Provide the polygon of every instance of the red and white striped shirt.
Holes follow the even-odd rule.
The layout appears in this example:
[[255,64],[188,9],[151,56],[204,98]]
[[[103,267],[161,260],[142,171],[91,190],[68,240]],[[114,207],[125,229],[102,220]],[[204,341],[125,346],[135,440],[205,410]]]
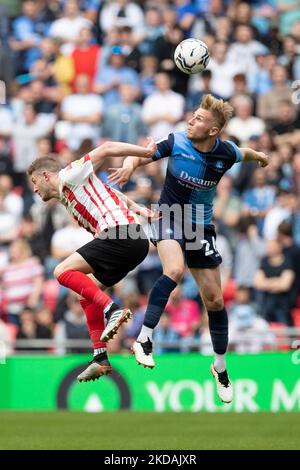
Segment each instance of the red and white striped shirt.
[[105,229],[121,225],[127,225],[133,223],[140,223],[137,215],[130,211],[125,201],[120,198],[115,191],[100,180],[94,172],[92,162],[88,153],[86,156],[72,163],[59,172],[59,185],[60,201],[79,224],[96,237]]

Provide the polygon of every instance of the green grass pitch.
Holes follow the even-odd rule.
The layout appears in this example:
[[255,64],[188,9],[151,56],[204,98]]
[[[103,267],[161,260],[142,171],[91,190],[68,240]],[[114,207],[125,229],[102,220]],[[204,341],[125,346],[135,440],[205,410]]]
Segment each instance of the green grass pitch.
[[150,450],[255,449],[300,449],[300,432],[299,415],[295,413],[263,414],[245,414],[221,413],[217,414],[203,413],[174,413],[108,412],[96,414],[91,414],[75,412],[55,412],[51,413],[33,412],[8,412],[0,412],[0,449],[73,449],[136,450],[141,449]]

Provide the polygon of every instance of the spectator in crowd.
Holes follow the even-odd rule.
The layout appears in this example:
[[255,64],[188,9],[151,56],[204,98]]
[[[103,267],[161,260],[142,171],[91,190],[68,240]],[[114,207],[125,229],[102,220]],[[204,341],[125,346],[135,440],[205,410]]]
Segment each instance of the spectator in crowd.
[[87,19],[83,17],[80,11],[79,7],[78,0],[64,0],[64,8],[63,12],[62,17],[58,19],[53,22],[50,28],[49,35],[53,38],[57,38],[63,41],[63,52],[68,55],[73,51],[80,32],[83,27],[91,27],[92,23]]
[[17,237],[18,231],[18,220],[15,214],[9,209],[5,203],[6,194],[0,192],[0,245],[6,245],[13,241]]
[[259,96],[257,106],[257,113],[259,117],[271,123],[277,120],[280,112],[280,106],[282,101],[291,101],[292,95],[292,91],[290,87],[287,83],[287,70],[283,65],[277,64],[273,68],[271,74],[272,85],[272,89],[266,93]]
[[23,187],[27,188],[27,182],[26,171],[31,162],[36,158],[37,148],[37,141],[40,137],[47,136],[52,131],[54,122],[53,119],[49,119],[38,113],[33,105],[27,102],[24,107],[23,121],[14,124],[12,140],[14,148],[14,159],[13,157],[14,172],[18,174],[19,180],[18,184],[22,185]]
[[217,249],[222,258],[222,263],[220,267],[221,282],[223,291],[225,291],[229,281],[230,281],[231,277],[233,258],[232,250],[229,242],[227,238],[222,233],[218,233],[218,224],[215,224],[216,230],[218,234],[217,239]]
[[256,62],[256,67],[247,71],[247,79],[249,88],[251,92],[253,92],[259,96],[265,94],[271,90],[272,88],[271,71],[276,63],[276,56],[268,51],[260,52],[255,56]]
[[141,301],[141,297],[137,291],[131,291],[126,295],[122,297],[122,304],[131,310],[133,314],[131,318],[125,327],[124,334],[124,345],[129,349],[132,345],[136,338],[139,332],[142,325],[145,313],[145,307]]
[[217,187],[216,196],[214,203],[214,217],[217,222],[219,227],[219,231],[223,232],[229,239],[231,244],[234,244],[235,237],[239,222],[240,218],[241,208],[241,203],[240,198],[235,195],[233,191],[233,183],[232,178],[229,174],[225,174],[219,183]]
[[283,37],[283,43],[282,45],[283,49],[283,53],[279,56],[278,61],[281,65],[285,66],[288,72],[288,76],[290,80],[297,80],[300,75],[300,58],[299,51],[297,51],[297,43],[293,35],[287,35]]
[[75,72],[74,62],[72,56],[66,55],[63,54],[60,49],[62,42],[59,38],[55,38],[46,37],[42,39],[40,46],[40,51],[41,59],[49,64],[50,70],[51,68],[53,78],[59,86],[63,96],[71,93],[71,86],[73,83]]
[[244,72],[244,68],[241,66],[240,61],[235,61],[231,60],[228,56],[228,44],[224,41],[219,41],[215,43],[211,52],[211,58],[208,67],[212,74],[211,91],[212,89],[213,94],[218,96],[224,99],[228,99],[232,96],[233,92],[233,77],[238,73]]
[[158,73],[155,78],[156,90],[153,94],[149,95],[145,100],[143,104],[143,117],[144,121],[149,127],[149,134],[155,139],[160,139],[172,132],[173,126],[182,118],[184,110],[184,101],[183,96],[171,90],[171,81],[169,77],[166,73]]
[[242,285],[237,288],[234,302],[229,311],[229,349],[239,353],[255,353],[274,348],[276,344],[275,337],[267,321],[257,315],[257,309],[251,301],[250,289]]
[[48,252],[43,235],[39,229],[37,223],[33,218],[31,214],[25,214],[23,218],[20,225],[19,235],[26,240],[29,245],[31,250],[34,257],[38,257],[44,265]]
[[25,0],[22,4],[22,15],[15,19],[12,24],[12,32],[13,36],[10,40],[10,47],[15,53],[15,68],[18,73],[28,72],[30,68],[39,55],[39,46],[41,38],[41,33],[38,29],[38,23],[37,19],[38,13],[38,4],[33,0]]
[[286,258],[290,260],[292,265],[295,276],[294,281],[290,293],[290,303],[292,307],[295,307],[297,302],[297,298],[300,294],[300,247],[295,242],[293,235],[293,227],[291,222],[287,221],[283,221],[278,227],[278,240],[281,245],[283,254]]
[[140,58],[140,80],[142,99],[144,99],[155,91],[155,76],[157,72],[158,66],[158,62],[157,57],[153,56],[145,56]]
[[130,143],[135,143],[141,141],[139,140],[147,135],[147,129],[142,118],[142,108],[140,104],[135,101],[136,97],[136,88],[129,84],[124,84],[119,85],[120,102],[110,107],[104,112],[103,121],[103,137],[115,141],[122,141]]
[[186,37],[190,36],[191,29],[196,19],[196,9],[192,1],[190,0],[175,0],[175,8],[177,17],[177,21],[181,28],[185,33]]
[[[11,176],[13,172],[13,167],[12,162],[10,156],[10,152],[7,144],[8,140],[5,136],[0,134],[0,175],[4,175],[3,174]],[[0,119],[1,121],[1,117],[0,115]],[[1,110],[0,113],[1,115]]]
[[109,64],[106,64],[98,68],[96,76],[94,89],[96,93],[98,93],[103,96],[105,108],[119,102],[120,100],[119,85],[124,83],[132,85],[136,88],[136,98],[139,94],[140,90],[139,78],[137,72],[129,67],[126,66],[125,61],[125,56],[124,52],[120,46],[116,45],[111,48],[111,55],[109,59]]
[[0,176],[0,193],[3,198],[3,205],[5,209],[15,217],[16,223],[20,221],[23,213],[24,203],[22,197],[14,190],[13,181],[12,177],[8,175],[4,174]]
[[260,136],[265,130],[265,123],[261,118],[253,116],[253,104],[252,100],[249,96],[245,95],[240,95],[234,97],[231,101],[235,111],[235,116],[229,122],[227,127],[227,131],[229,135],[233,136],[239,140],[242,145],[246,146],[250,137],[253,135],[257,135]]
[[57,346],[56,352],[59,354],[78,353],[89,352],[89,346],[85,347],[73,346],[65,346],[65,342],[69,340],[87,340],[87,346],[89,343],[89,333],[86,324],[84,311],[82,309],[77,295],[72,292],[69,292],[67,298],[67,309],[64,314],[63,319],[56,324],[55,339]]
[[34,105],[37,113],[54,113],[58,104],[60,103],[63,96],[60,88],[53,76],[51,66],[48,65],[46,61],[39,59],[32,65],[31,72],[32,80],[29,86],[31,94],[31,101]]
[[10,107],[6,106],[1,103],[0,104],[0,134],[2,138],[5,137],[5,138],[11,136],[11,135],[13,128],[13,115],[11,110]]
[[279,30],[282,35],[290,33],[293,26],[296,22],[300,20],[300,11],[299,4],[297,0],[292,0],[288,1],[284,0],[276,0],[277,12],[279,16],[278,21],[279,19]]
[[95,94],[90,92],[90,80],[88,75],[81,74],[77,76],[75,84],[76,93],[68,96],[63,99],[61,107],[62,117],[63,121],[56,124],[56,131],[57,138],[65,140],[69,147],[74,150],[78,149],[83,140],[90,138],[95,146],[100,135],[100,130],[99,126],[102,119],[103,107],[103,101],[101,97]]
[[271,128],[276,135],[274,136],[274,140],[277,145],[290,144],[296,147],[300,144],[300,118],[297,114],[297,110],[291,101],[282,101],[279,106],[280,111],[276,120]]
[[260,265],[261,260],[265,253],[265,243],[263,239],[259,234],[255,218],[252,216],[243,216],[240,221],[240,225],[239,238],[236,245],[235,250],[234,267],[233,271],[236,284],[245,286],[245,287],[253,289],[254,285],[254,277]]
[[270,209],[266,215],[263,230],[263,235],[266,240],[275,240],[277,237],[277,232],[279,224],[291,216],[291,195],[289,191],[284,189],[279,189],[277,195],[276,203],[274,207]]
[[90,28],[83,27],[80,31],[77,44],[72,53],[72,58],[74,62],[74,68],[75,78],[79,75],[83,74],[88,76],[90,80],[90,83],[94,83],[98,63],[100,58],[101,50],[100,46],[92,42],[93,38],[92,32]]
[[258,305],[262,316],[267,322],[281,323],[292,327],[290,297],[290,290],[293,284],[295,277],[292,264],[288,257],[284,255],[280,244],[278,240],[271,240],[267,242],[267,256],[262,260],[261,265],[255,276],[254,282],[254,286],[261,294]]
[[76,221],[72,217],[67,217],[69,221],[68,225],[60,229],[55,231],[51,241],[51,254],[57,264],[79,248],[93,239],[92,235],[78,225]]
[[143,11],[139,5],[132,1],[128,0],[118,0],[107,2],[101,11],[99,20],[102,31],[107,32],[115,26],[119,27],[128,26],[132,27],[135,32],[139,32],[141,27],[144,22],[144,16]]
[[188,77],[177,68],[173,60],[174,53],[177,46],[184,38],[184,34],[181,28],[178,24],[166,20],[164,34],[157,38],[154,45],[154,54],[159,63],[159,71],[171,74],[174,81],[172,88],[174,91],[184,95],[187,91],[188,83]]
[[43,287],[43,267],[38,259],[32,256],[31,250],[29,244],[23,239],[17,239],[11,243],[9,250],[10,257],[10,261],[3,272],[1,279],[1,288],[6,300],[6,311],[8,316],[8,320],[13,323],[18,324],[20,314],[25,305],[31,308],[36,308],[39,303]]
[[20,325],[19,329],[17,333],[16,340],[28,340],[28,345],[24,344],[20,345],[16,345],[15,349],[20,351],[35,352],[40,352],[49,350],[49,348],[47,347],[32,345],[30,343],[31,340],[50,340],[53,338],[53,334],[50,328],[49,328],[36,322],[36,310],[25,305],[20,315]]
[[130,26],[126,26],[117,29],[118,39],[117,43],[119,44],[122,49],[124,53],[125,58],[125,62],[128,67],[133,69],[138,72],[140,71],[140,62],[141,58],[147,55],[142,55],[139,46],[138,42],[139,42]]
[[158,354],[170,353],[175,352],[180,352],[181,338],[178,332],[172,325],[171,316],[166,312],[162,314],[158,327],[155,330],[154,336],[155,340],[155,353]]
[[158,7],[154,6],[150,6],[146,9],[144,17],[144,29],[139,38],[139,50],[142,55],[152,55],[155,51],[155,43],[158,38],[164,34],[164,28],[162,24],[162,16],[161,11]]
[[276,196],[274,188],[266,184],[266,179],[265,172],[260,168],[256,168],[253,175],[253,188],[245,191],[243,199],[243,214],[252,216],[256,218],[257,224],[261,234],[264,226],[265,218],[267,214],[274,205]]
[[241,24],[236,27],[235,31],[235,35],[236,41],[229,47],[228,54],[228,60],[234,63],[238,63],[241,68],[241,71],[245,73],[249,70],[255,70],[255,56],[259,53],[263,53],[268,49],[263,44],[253,38],[253,30],[250,25],[245,25]]
[[202,86],[201,91],[192,91],[188,94],[187,98],[186,107],[188,112],[193,112],[199,105],[199,104],[202,100],[203,95],[207,94],[211,94],[216,98],[221,98],[220,96],[215,93],[212,92],[211,85],[212,77],[212,73],[210,69],[205,69],[201,74],[200,78],[201,80]]
[[200,326],[201,314],[199,306],[196,301],[185,299],[182,296],[181,286],[177,286],[173,291],[170,297],[170,300],[166,307],[166,312],[170,315],[171,321],[171,325],[178,333],[182,337],[186,337],[191,335],[194,330]]

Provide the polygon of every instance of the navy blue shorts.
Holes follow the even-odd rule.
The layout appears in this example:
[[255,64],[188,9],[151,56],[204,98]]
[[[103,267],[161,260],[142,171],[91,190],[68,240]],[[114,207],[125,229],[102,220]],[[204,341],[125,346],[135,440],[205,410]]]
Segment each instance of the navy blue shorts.
[[182,224],[172,220],[165,224],[163,218],[152,223],[151,228],[152,234],[150,240],[156,246],[159,241],[172,239],[178,241],[182,249],[188,268],[214,268],[218,266],[222,263],[222,258],[216,247],[216,234],[214,226],[213,224],[195,227],[193,229],[193,233],[185,233],[185,229],[180,225]]

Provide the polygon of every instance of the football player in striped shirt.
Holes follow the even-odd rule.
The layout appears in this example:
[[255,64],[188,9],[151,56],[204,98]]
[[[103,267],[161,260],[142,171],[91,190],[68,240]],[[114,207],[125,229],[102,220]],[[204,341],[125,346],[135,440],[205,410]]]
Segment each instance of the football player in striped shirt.
[[[126,322],[131,315],[130,310],[119,308],[104,290],[118,282],[143,261],[148,252],[149,242],[140,224],[138,214],[147,218],[155,216],[151,211],[138,205],[117,190],[111,188],[97,177],[96,173],[106,157],[135,155],[146,158],[152,156],[156,150],[156,144],[150,138],[147,147],[142,147],[125,143],[107,142],[83,157],[63,168],[57,159],[49,157],[37,158],[28,169],[28,174],[31,179],[34,191],[45,201],[55,198],[61,202],[80,225],[93,234],[94,239],[79,249],[59,264],[54,270],[54,274],[59,283],[77,293],[81,298],[80,302],[86,316],[89,331],[94,350],[94,356],[88,367],[78,377],[79,381],[94,380],[111,372],[112,368],[107,357],[106,342],[113,337],[122,323]],[[105,328],[105,318],[107,323]]]

